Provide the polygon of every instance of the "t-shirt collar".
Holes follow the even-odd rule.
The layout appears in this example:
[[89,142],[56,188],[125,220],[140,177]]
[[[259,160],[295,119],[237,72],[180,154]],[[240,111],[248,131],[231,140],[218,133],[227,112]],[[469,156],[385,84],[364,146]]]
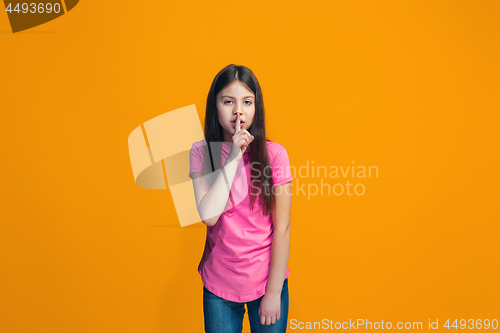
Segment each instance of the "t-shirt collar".
[[[231,144],[227,143],[223,143],[222,145],[224,150],[228,153],[229,153],[231,148]],[[246,154],[250,151],[251,147],[251,143],[246,149],[244,153],[245,154]]]

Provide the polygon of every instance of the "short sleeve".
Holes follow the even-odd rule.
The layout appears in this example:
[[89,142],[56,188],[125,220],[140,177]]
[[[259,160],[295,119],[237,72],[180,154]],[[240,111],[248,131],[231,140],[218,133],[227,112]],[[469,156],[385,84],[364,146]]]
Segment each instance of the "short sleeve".
[[293,180],[291,173],[289,159],[286,149],[284,148],[276,155],[273,166],[273,180],[274,184],[273,187],[277,187]]
[[189,176],[192,180],[192,173],[199,172],[201,173],[203,168],[202,155],[200,148],[197,147],[193,144],[191,148],[190,155],[190,169]]

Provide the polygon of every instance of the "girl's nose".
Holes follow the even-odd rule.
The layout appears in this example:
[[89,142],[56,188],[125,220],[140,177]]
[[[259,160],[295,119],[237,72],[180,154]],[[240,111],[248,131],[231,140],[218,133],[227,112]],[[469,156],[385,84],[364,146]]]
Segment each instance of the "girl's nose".
[[244,106],[242,101],[236,101],[235,106],[234,104],[235,110],[235,111],[240,113],[242,116],[243,112],[242,111],[244,107],[242,106]]

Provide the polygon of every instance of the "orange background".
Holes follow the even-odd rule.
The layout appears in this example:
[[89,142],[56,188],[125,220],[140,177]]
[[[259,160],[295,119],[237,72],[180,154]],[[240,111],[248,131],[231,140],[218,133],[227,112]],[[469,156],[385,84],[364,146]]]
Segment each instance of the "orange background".
[[[3,186],[0,241],[0,332],[203,332],[202,283],[196,269],[204,248],[205,228],[201,223],[180,229],[170,191],[140,189],[134,182],[127,148],[128,133],[154,116],[194,103],[203,122],[207,94],[214,75],[229,63],[244,64],[254,71],[263,89],[269,138],[286,146],[292,166],[311,165],[378,166],[378,179],[325,179],[329,184],[363,183],[367,189],[363,196],[293,196],[290,262],[290,318],[303,322],[323,320],[422,321],[426,330],[428,320],[500,318],[499,259],[499,76],[500,4],[496,1],[321,1],[265,2],[203,1],[110,2],[85,0],[61,18],[13,35],[5,12],[0,13],[1,62],[0,89]],[[299,182],[319,184],[319,179],[309,178]],[[247,314],[243,332],[249,332]]]

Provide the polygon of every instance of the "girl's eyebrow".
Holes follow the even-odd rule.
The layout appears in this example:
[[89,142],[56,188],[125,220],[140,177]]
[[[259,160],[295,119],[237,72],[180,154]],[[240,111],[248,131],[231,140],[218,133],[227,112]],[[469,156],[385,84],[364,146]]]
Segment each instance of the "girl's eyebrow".
[[[234,97],[230,96],[221,96],[221,98],[227,97],[228,98],[233,98],[234,100]],[[252,96],[247,96],[243,97],[243,99],[248,98],[255,98]]]

